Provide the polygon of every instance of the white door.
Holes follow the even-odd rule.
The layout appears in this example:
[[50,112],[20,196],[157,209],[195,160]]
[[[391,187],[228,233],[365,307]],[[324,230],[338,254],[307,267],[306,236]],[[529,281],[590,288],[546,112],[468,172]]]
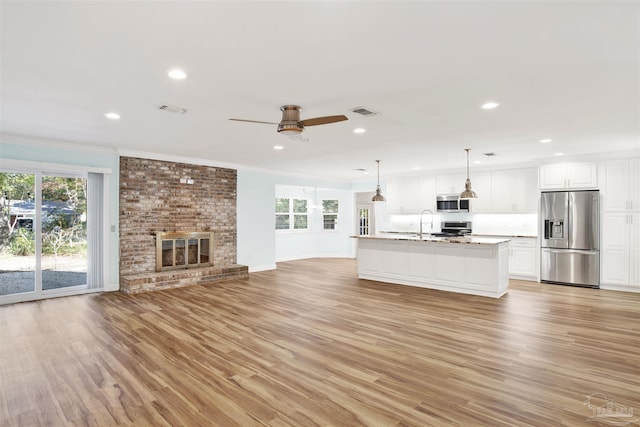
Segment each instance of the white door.
[[356,231],[358,236],[368,236],[372,234],[373,228],[373,213],[372,204],[358,204],[356,216],[357,220]]
[[[375,193],[369,192],[360,192],[355,194],[355,212],[354,216],[355,220],[354,227],[354,236],[367,236],[375,234],[375,219],[372,198]],[[358,239],[354,239],[353,252],[357,258]]]

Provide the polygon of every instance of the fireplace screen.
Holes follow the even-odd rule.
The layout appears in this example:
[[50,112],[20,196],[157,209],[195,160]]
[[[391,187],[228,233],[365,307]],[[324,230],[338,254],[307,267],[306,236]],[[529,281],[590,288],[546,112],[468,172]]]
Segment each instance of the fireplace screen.
[[213,232],[194,232],[192,233],[156,233],[156,271],[160,271],[208,266],[213,265]]

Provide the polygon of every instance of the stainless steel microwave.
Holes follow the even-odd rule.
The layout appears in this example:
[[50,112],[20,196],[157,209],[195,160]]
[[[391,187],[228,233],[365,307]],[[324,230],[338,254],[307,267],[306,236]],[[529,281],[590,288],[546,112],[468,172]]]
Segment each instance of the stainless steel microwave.
[[469,200],[465,199],[461,200],[459,197],[459,194],[441,194],[437,196],[437,202],[436,207],[438,212],[469,212]]

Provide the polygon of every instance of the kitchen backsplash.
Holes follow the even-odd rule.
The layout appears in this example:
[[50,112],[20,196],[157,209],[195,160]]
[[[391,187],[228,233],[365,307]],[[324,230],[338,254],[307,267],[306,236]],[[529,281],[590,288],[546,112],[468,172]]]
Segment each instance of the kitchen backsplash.
[[[471,221],[473,224],[473,234],[480,234],[511,235],[532,236],[538,236],[538,214],[480,214],[458,213],[437,213],[433,215],[433,229],[431,229],[431,215],[427,213],[423,217],[423,232],[438,232],[442,221]],[[377,229],[381,231],[410,232],[416,232],[419,227],[419,215],[389,215],[384,217],[379,221]]]

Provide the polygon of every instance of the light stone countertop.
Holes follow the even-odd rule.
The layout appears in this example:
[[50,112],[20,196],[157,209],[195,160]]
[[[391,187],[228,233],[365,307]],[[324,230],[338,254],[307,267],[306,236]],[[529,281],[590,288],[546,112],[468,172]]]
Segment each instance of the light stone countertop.
[[483,233],[471,233],[472,238],[473,237],[494,237],[515,238],[538,238],[538,236],[536,235],[525,235],[509,234],[493,233],[495,234]]
[[431,236],[425,233],[421,239],[415,234],[389,233],[382,233],[370,236],[350,236],[354,238],[364,239],[383,240],[410,241],[429,243],[462,244],[476,244],[493,245],[510,242],[510,238],[481,237],[477,236],[463,237],[443,237]]

